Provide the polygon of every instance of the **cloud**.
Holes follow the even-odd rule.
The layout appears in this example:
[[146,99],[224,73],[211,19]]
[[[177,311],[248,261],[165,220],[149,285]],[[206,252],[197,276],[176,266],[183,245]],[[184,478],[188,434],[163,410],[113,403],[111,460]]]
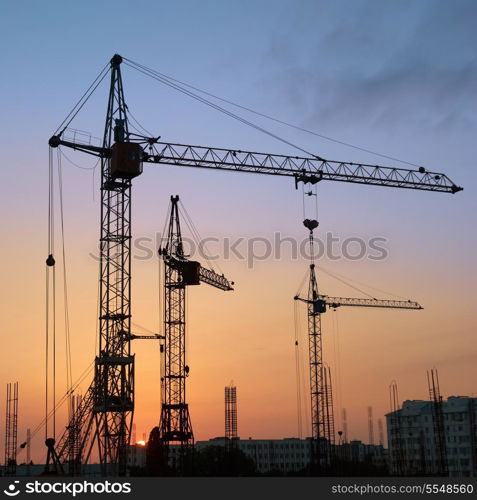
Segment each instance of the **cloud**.
[[412,123],[412,127],[424,130],[444,128],[451,122],[456,134],[475,134],[477,109],[477,54],[475,50],[477,39],[474,22],[477,17],[477,2],[462,0],[457,2],[437,1],[410,2],[406,1],[382,2],[369,1],[355,2],[315,2],[300,4],[286,28],[278,32],[264,56],[264,62],[275,74],[262,82],[267,88],[274,81],[274,98],[279,99],[296,115],[304,117],[303,124],[322,130],[338,127],[344,130],[364,125],[376,130],[386,129],[390,134]]

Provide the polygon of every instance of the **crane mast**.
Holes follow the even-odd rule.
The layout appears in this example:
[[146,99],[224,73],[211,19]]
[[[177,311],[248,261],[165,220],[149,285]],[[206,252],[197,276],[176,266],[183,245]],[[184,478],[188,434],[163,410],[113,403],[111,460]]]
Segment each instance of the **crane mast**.
[[[330,422],[330,401],[328,388],[330,376],[323,364],[322,330],[321,323],[321,313],[316,306],[318,298],[318,289],[314,262],[310,266],[309,286],[307,304],[309,357],[312,437],[311,464],[313,472],[320,473],[323,466],[327,467],[331,466],[334,441],[334,435],[330,431],[334,426],[334,422]],[[328,384],[324,383],[328,378]]]
[[164,262],[164,332],[163,371],[161,379],[162,393],[162,402],[159,429],[159,441],[163,464],[168,464],[170,444],[180,444],[179,463],[171,465],[183,473],[187,470],[194,443],[193,433],[188,404],[186,400],[186,380],[190,370],[186,362],[186,286],[198,285],[202,282],[224,291],[232,290],[232,284],[223,276],[201,266],[199,262],[189,260],[184,252],[178,205],[180,196],[171,196],[171,211],[165,245],[158,251]]
[[[60,462],[70,461],[72,473],[90,456],[93,444],[97,441],[103,475],[126,475],[128,445],[131,437],[134,408],[134,356],[131,352],[131,265],[130,253],[131,235],[131,180],[142,173],[142,163],[148,163],[292,177],[296,183],[303,181],[315,184],[322,180],[447,193],[455,193],[462,190],[444,174],[427,171],[423,168],[412,170],[357,163],[326,160],[318,156],[290,156],[239,150],[161,142],[159,137],[147,137],[130,132],[120,68],[122,57],[116,54],[110,61],[110,90],[102,146],[96,146],[78,141],[65,141],[64,132],[86,101],[68,116],[66,126],[48,140],[51,148],[62,146],[98,157],[101,162],[100,300],[99,335],[99,350],[96,357],[94,378],[84,397],[79,403],[57,447]],[[182,280],[186,274],[194,277],[194,284],[204,282],[223,290],[232,289],[230,283],[223,277],[194,263],[187,264],[183,255],[163,254],[167,282],[165,304],[167,312],[164,323],[166,329],[164,342],[167,353],[169,376],[164,378],[163,392],[166,396],[161,413],[161,440],[166,444],[178,438],[186,450],[194,440],[185,397],[184,321],[185,288]],[[322,394],[322,365],[320,312],[316,310],[318,293],[314,268],[310,272],[310,286],[308,303],[310,340],[310,365],[313,369],[314,391],[318,399]],[[314,423],[315,435],[322,424],[316,417]],[[321,402],[317,399],[314,404],[318,413]],[[87,100],[97,87],[92,85]],[[80,427],[81,431],[73,431],[71,426]],[[69,439],[67,435],[76,435],[76,439]]]
[[392,309],[410,309],[419,310],[423,308],[416,302],[412,301],[383,300],[341,297],[330,297],[326,295],[319,294],[315,268],[313,247],[314,241],[314,230],[319,226],[316,220],[305,219],[303,223],[309,231],[310,256],[308,293],[306,299],[297,295],[293,299],[306,303],[307,307],[307,324],[309,363],[312,443],[310,468],[313,474],[325,474],[333,467],[334,455],[335,435],[333,401],[331,385],[331,370],[324,364],[321,316],[330,308],[335,309],[342,306],[359,307],[370,307]]
[[185,348],[186,336],[186,286],[179,266],[168,265],[168,261],[174,257],[178,260],[185,259],[177,203],[179,197],[171,197],[172,206],[166,246],[161,252],[164,258],[164,334],[165,334],[163,372],[161,379],[162,389],[162,404],[159,428],[163,454],[168,458],[168,448],[171,443],[180,443],[181,448],[179,468],[183,470],[187,467],[187,460],[194,442],[192,427],[188,405],[186,401],[186,380],[189,370],[185,360],[186,352]]
[[[130,255],[131,233],[131,178],[140,173],[140,169],[129,174],[120,168],[127,155],[133,164],[132,148],[128,155],[129,134],[120,67],[122,60],[119,56],[114,56],[111,61],[111,79],[107,114],[103,139],[103,148],[112,148],[112,154],[110,158],[101,157],[101,210],[99,351],[95,361],[93,408],[100,461],[104,475],[126,475],[127,453],[132,426],[134,406],[134,357],[131,353],[131,342],[122,332],[130,332],[131,318],[130,296],[131,292],[131,264]],[[122,156],[118,159],[115,153]]]

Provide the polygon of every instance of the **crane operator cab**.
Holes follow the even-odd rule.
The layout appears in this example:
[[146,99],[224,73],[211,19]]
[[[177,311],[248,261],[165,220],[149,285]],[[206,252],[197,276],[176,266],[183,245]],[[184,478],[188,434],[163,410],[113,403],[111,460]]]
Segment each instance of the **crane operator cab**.
[[141,146],[139,143],[125,142],[124,131],[124,120],[117,119],[115,120],[114,137],[115,142],[112,147],[110,167],[110,174],[113,179],[131,179],[141,174],[143,170],[142,163],[142,155],[143,151]]
[[318,314],[325,313],[326,311],[326,303],[324,300],[318,299],[314,301],[313,302],[313,312],[314,314]]

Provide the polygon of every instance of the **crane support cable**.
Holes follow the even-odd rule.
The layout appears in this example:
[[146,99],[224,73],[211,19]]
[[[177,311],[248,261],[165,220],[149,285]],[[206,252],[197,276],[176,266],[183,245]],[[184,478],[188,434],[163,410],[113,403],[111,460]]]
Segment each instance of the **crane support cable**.
[[361,293],[367,296],[372,299],[376,300],[376,297],[373,296],[364,291],[358,287],[353,285],[349,283],[343,279],[324,269],[320,266],[319,265],[320,270],[325,272],[327,274],[335,279]]
[[[194,224],[192,219],[181,201],[179,201],[179,208],[180,212],[184,217],[184,219],[197,245],[197,248],[202,257],[206,260],[210,269],[215,272],[214,266],[212,262],[209,257],[210,255],[207,249],[205,242],[206,240],[202,238],[198,230]],[[219,273],[224,274],[218,262],[216,262],[215,265],[218,269]]]
[[360,285],[370,289],[376,291],[395,297],[399,298],[403,300],[408,300],[408,298],[403,296],[398,295],[366,284],[361,282],[344,276],[338,273],[332,272],[323,267],[324,266],[319,265],[320,270],[331,277],[364,294],[373,299],[375,299],[375,297],[365,292],[356,286],[351,285],[349,282],[360,284]]
[[422,165],[407,161],[362,147],[337,139],[331,137],[288,122],[258,111],[246,106],[237,103],[222,97],[170,76],[156,70],[151,70],[127,58],[124,58],[125,61],[143,68],[148,69],[159,77],[174,83],[196,91],[222,102],[269,120],[323,139],[370,154],[383,158],[418,168],[422,166]]
[[63,121],[58,127],[53,135],[57,135],[59,131],[61,136],[65,130],[71,122],[77,115],[103,80],[108,73],[109,63],[104,66],[104,67],[99,74],[88,88],[81,97]]
[[133,62],[125,62],[126,65],[154,79],[159,82],[164,84],[222,113],[242,123],[263,133],[300,151],[312,157],[322,160],[323,159],[299,146],[256,124],[210,101],[189,90],[162,77],[153,70]]

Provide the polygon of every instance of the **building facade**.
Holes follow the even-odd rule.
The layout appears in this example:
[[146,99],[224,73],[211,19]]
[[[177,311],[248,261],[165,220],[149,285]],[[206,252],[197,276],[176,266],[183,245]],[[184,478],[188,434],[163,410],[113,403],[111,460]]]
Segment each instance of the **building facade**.
[[[288,438],[277,440],[270,440],[252,439],[250,438],[246,440],[237,439],[236,444],[237,448],[254,461],[256,467],[256,471],[261,474],[267,474],[276,472],[283,473],[298,472],[304,470],[309,466],[311,458],[311,439]],[[195,448],[199,450],[209,446],[226,446],[226,438],[220,437],[204,441],[198,441]]]
[[435,403],[428,401],[404,401],[401,409],[386,415],[391,474],[396,475],[428,475],[432,476],[443,475],[453,477],[477,477],[477,398],[454,396],[441,402],[437,409]]

